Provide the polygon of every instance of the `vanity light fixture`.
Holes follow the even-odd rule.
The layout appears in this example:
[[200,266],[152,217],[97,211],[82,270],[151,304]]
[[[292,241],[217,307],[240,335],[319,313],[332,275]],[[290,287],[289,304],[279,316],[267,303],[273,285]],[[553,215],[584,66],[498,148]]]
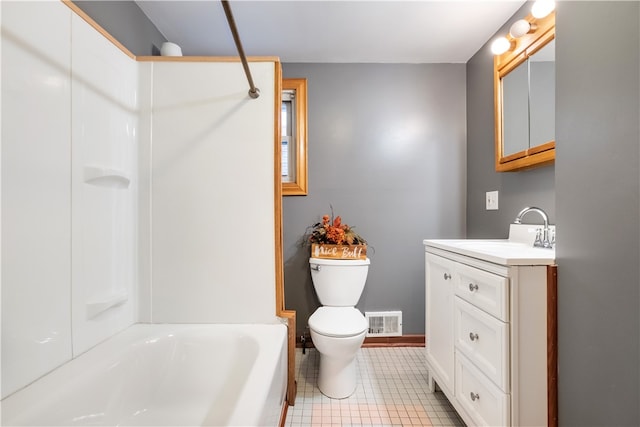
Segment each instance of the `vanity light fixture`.
[[513,24],[510,29],[509,33],[513,38],[517,38],[521,37],[526,34],[532,29],[532,25],[528,21],[524,19],[520,19]]
[[555,8],[555,1],[551,0],[536,0],[532,7],[531,11],[533,18],[540,19],[545,17],[549,15]]
[[507,51],[511,48],[511,43],[505,36],[495,39],[491,45],[491,50],[494,55],[501,55],[501,54],[506,52]]
[[531,9],[531,16],[535,18],[533,23],[525,19],[521,19],[513,23],[510,28],[508,37],[505,36],[495,39],[491,46],[491,52],[495,55],[501,55],[509,50],[515,45],[513,41],[531,32],[536,30],[535,19],[542,19],[549,15],[555,8],[555,1],[551,0],[536,0]]

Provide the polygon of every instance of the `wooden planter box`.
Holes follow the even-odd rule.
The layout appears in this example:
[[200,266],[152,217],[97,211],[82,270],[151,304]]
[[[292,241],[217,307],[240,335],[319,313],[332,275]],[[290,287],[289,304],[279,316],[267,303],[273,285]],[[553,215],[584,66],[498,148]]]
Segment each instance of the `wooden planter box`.
[[366,259],[367,245],[341,245],[319,244],[311,244],[311,256],[315,258],[338,259],[349,259],[351,260]]

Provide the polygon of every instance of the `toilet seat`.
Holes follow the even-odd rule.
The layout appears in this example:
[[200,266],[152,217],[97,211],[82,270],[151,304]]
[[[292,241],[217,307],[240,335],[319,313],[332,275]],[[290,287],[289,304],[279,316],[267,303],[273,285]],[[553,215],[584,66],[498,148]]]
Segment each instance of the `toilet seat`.
[[368,329],[367,321],[360,311],[354,307],[327,307],[323,306],[318,308],[310,317],[308,321],[309,327],[319,334],[330,337],[335,337],[342,338],[360,335]]

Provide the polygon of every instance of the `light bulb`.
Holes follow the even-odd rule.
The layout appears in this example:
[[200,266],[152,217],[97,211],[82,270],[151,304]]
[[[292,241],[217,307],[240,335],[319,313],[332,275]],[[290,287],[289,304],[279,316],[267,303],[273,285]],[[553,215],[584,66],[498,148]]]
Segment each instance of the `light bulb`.
[[509,40],[505,37],[500,37],[493,41],[493,42],[491,46],[491,50],[494,55],[499,55],[507,51],[511,46],[511,44]]
[[531,12],[534,17],[538,19],[544,18],[552,12],[555,8],[555,1],[551,0],[536,0],[532,7]]
[[518,38],[521,37],[529,32],[531,28],[531,24],[524,19],[521,19],[512,24],[509,34],[514,38]]

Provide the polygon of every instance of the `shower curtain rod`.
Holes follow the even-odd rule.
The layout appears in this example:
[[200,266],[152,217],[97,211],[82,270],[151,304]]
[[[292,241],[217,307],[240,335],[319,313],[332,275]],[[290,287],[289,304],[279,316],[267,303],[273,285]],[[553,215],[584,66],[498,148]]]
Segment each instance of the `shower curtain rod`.
[[234,19],[231,10],[228,0],[221,0],[222,5],[224,9],[227,20],[232,34],[247,78],[249,83],[250,89],[248,93],[250,97],[254,99],[259,97],[260,93],[259,89],[255,87],[247,61],[241,42],[239,37]]

